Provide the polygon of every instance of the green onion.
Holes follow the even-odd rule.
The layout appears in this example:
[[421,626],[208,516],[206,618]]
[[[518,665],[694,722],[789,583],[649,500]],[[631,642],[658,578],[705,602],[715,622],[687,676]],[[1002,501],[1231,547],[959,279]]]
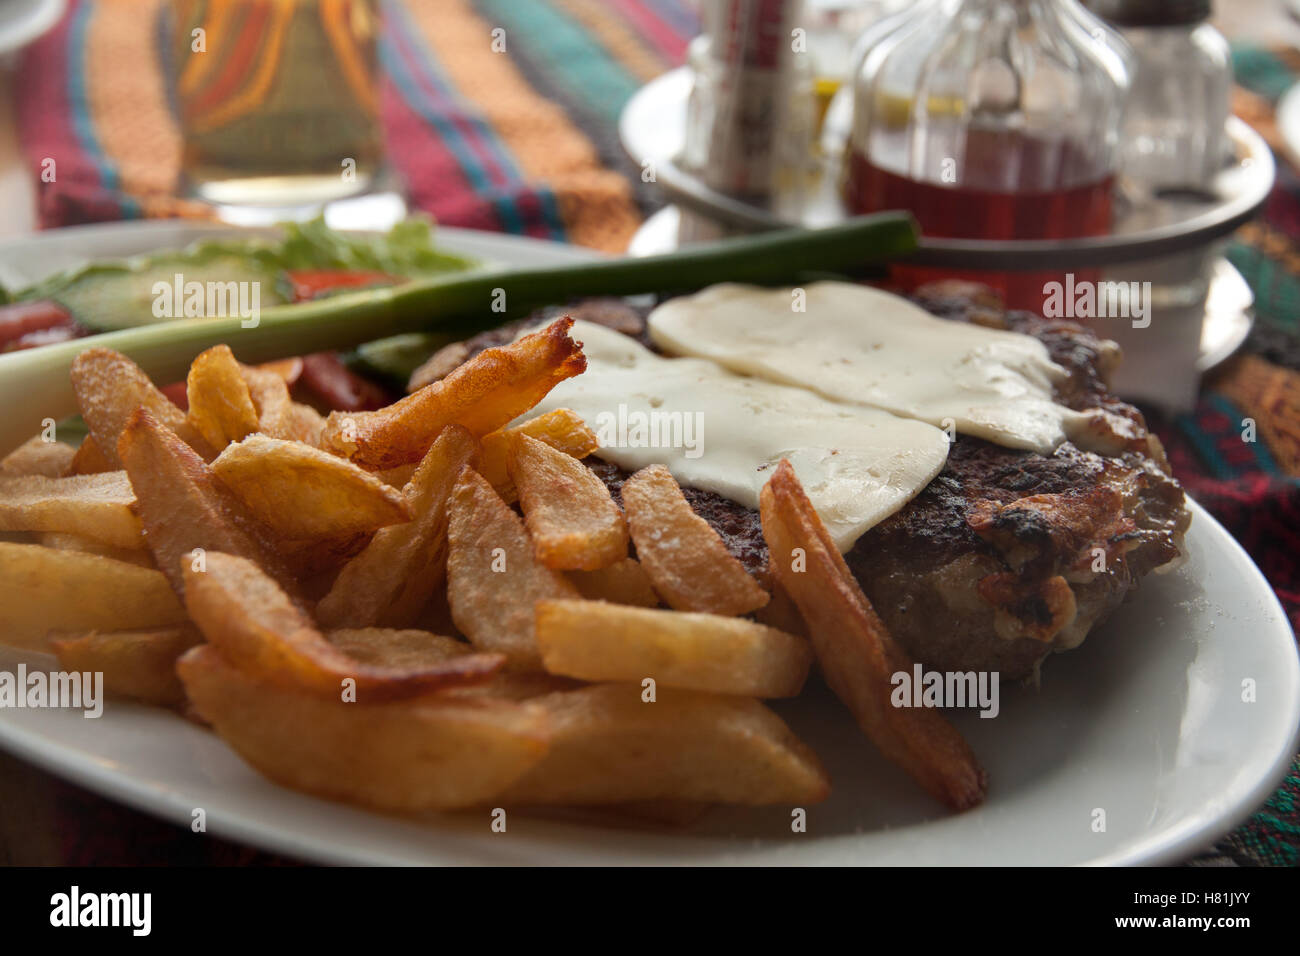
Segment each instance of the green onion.
[[[916,224],[907,213],[881,213],[814,230],[795,229],[769,232],[689,247],[667,254],[640,258],[601,259],[549,267],[451,274],[389,288],[333,296],[316,302],[274,307],[262,312],[256,328],[243,328],[238,317],[181,320],[142,326],[0,356],[1,454],[41,431],[44,419],[59,419],[78,411],[69,380],[69,369],[77,354],[92,346],[115,349],[134,359],[157,384],[183,380],[194,357],[208,347],[226,342],[243,362],[255,363],[320,351],[348,348],[370,340],[406,333],[435,331],[464,337],[545,305],[561,304],[581,297],[683,291],[727,281],[772,285],[796,283],[811,275],[838,272],[849,274],[911,252],[916,246]],[[504,309],[492,309],[500,300],[504,291]]]

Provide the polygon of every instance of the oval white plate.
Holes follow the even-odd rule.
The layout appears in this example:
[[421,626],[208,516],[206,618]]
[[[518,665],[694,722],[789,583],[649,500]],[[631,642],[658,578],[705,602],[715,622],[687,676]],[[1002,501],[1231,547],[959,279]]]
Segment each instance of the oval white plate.
[[[948,815],[873,751],[839,703],[817,687],[777,709],[826,762],[835,786],[829,801],[809,809],[807,834],[790,833],[790,809],[718,810],[687,830],[616,828],[512,812],[506,834],[493,834],[486,810],[415,819],[378,815],[297,794],[262,779],[213,735],[167,712],[111,700],[98,721],[74,711],[0,710],[0,744],[18,756],[112,798],[189,827],[195,808],[205,809],[209,832],[308,860],[360,864],[1123,864],[1175,862],[1201,849],[1247,817],[1272,793],[1296,750],[1300,708],[1300,668],[1293,633],[1268,584],[1239,545],[1195,504],[1187,565],[1172,574],[1148,578],[1133,599],[1079,649],[1046,662],[1038,689],[1005,686],[996,720],[962,712],[954,719],[988,769],[991,783],[987,804],[961,816]],[[0,275],[35,275],[49,268],[54,250],[67,259],[135,253],[187,241],[211,230],[168,223],[87,227],[0,246]],[[579,250],[528,240],[443,229],[439,238],[448,248],[523,265],[588,255]],[[12,671],[19,661],[49,666],[51,658],[0,648],[0,669]],[[1243,681],[1255,682],[1255,703],[1243,702]],[[1098,809],[1105,812],[1105,832],[1094,830]]]

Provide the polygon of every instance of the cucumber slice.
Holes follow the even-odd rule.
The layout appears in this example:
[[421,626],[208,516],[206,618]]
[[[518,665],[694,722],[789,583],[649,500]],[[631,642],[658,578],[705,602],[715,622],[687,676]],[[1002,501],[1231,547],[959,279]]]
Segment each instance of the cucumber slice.
[[[113,331],[182,318],[205,317],[212,315],[243,316],[240,304],[265,309],[286,301],[277,287],[278,270],[246,255],[222,254],[198,261],[186,256],[159,256],[127,263],[88,265],[49,296],[70,312],[78,322],[94,332]],[[192,297],[196,282],[202,293],[197,302]],[[178,277],[182,288],[178,302],[176,292]]]

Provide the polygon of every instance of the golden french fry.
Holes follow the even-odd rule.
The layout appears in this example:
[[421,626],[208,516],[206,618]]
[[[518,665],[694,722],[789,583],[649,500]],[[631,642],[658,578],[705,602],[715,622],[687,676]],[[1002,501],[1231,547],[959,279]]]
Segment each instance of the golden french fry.
[[505,659],[500,655],[478,654],[449,658],[415,668],[374,665],[353,658],[331,644],[270,577],[247,559],[210,551],[203,571],[186,567],[184,599],[189,615],[210,643],[240,670],[264,675],[274,683],[340,698],[347,680],[354,681],[355,699],[366,702],[415,696],[440,688],[476,683],[499,671]]
[[184,701],[184,691],[175,669],[178,657],[203,640],[192,625],[141,631],[113,631],[51,636],[50,643],[62,666],[67,670],[103,673],[104,688],[111,693],[131,699],[164,706],[178,705]]
[[371,532],[383,526],[410,521],[411,509],[403,494],[350,462],[307,445],[258,435],[251,435],[227,446],[211,465],[212,471],[243,503],[252,515],[282,538],[290,540],[335,539]]
[[602,481],[579,460],[523,433],[513,435],[508,460],[509,474],[518,491],[525,520],[538,560],[548,567],[560,570],[593,570],[607,566],[627,557],[628,531],[622,513]]
[[213,449],[219,451],[259,429],[259,420],[248,385],[243,376],[241,367],[228,346],[219,344],[203,352],[192,361],[187,379],[188,421],[204,438]]
[[284,381],[288,386],[292,386],[301,376],[304,366],[303,359],[299,356],[258,364],[255,368],[259,370],[274,373]]
[[112,547],[140,548],[145,546],[141,524],[132,509],[136,497],[125,471],[118,471],[92,475],[51,478],[39,476],[0,476],[0,531],[66,532],[92,538]]
[[258,425],[256,430],[272,438],[304,442],[316,447],[323,424],[320,415],[308,406],[298,404],[292,400],[285,380],[278,372],[262,367],[241,366],[241,372],[257,414]]
[[769,567],[794,600],[806,622],[819,665],[828,685],[852,712],[861,729],[890,760],[903,768],[936,798],[955,810],[964,810],[983,802],[987,777],[962,736],[936,709],[892,707],[892,674],[912,671],[913,661],[893,639],[862,592],[804,492],[789,462],[783,459],[760,494],[763,533],[769,547]]
[[148,568],[155,568],[153,556],[141,540],[139,548],[120,548],[107,545],[88,537],[62,532],[41,532],[36,535],[37,542],[45,547],[102,556]]
[[536,640],[547,672],[594,681],[640,681],[652,677],[658,686],[767,698],[798,696],[812,663],[812,650],[806,640],[749,620],[696,613],[642,608],[579,600],[540,600],[536,606]]
[[63,475],[71,465],[76,455],[76,449],[60,441],[46,441],[43,436],[37,435],[0,460],[0,476],[41,476],[53,478]]
[[568,573],[569,580],[575,584],[584,598],[620,604],[651,608],[658,606],[660,602],[644,569],[634,558],[625,558],[606,567],[589,571],[573,571]]
[[451,658],[468,656],[474,653],[472,645],[458,639],[421,630],[368,627],[370,628],[337,629],[326,632],[325,637],[335,647],[352,659],[368,664],[407,670],[413,670],[441,663]]
[[537,764],[547,751],[548,735],[546,712],[533,704],[437,694],[411,700],[377,703],[348,703],[277,685],[264,676],[246,673],[229,664],[214,646],[193,648],[179,660],[177,670],[197,713],[236,751],[257,770],[282,785],[325,797],[391,811],[446,810],[483,804]]
[[537,562],[532,543],[519,517],[500,499],[487,481],[471,468],[465,468],[451,493],[447,561],[448,597],[455,625],[478,649],[506,653],[511,669],[540,669],[541,664],[534,634],[534,603],[545,598],[577,598],[577,589],[560,573]]
[[694,513],[668,469],[657,465],[642,469],[628,479],[622,487],[623,506],[637,556],[660,597],[673,609],[732,616],[750,613],[767,604],[770,597],[727,549],[717,532]]
[[661,688],[654,703],[643,703],[639,684],[604,684],[532,699],[530,703],[546,709],[553,730],[550,751],[538,765],[495,800],[500,805],[589,805],[665,799],[748,805],[788,804],[802,806],[823,800],[829,794],[829,780],[815,754],[773,712],[754,699]]
[[584,458],[596,450],[598,444],[595,433],[588,427],[582,418],[570,409],[560,408],[535,417],[516,426],[496,430],[482,437],[479,471],[490,483],[508,505],[517,499],[517,491],[508,473],[507,458],[514,435],[525,434],[578,459]]
[[159,390],[136,364],[124,355],[110,349],[92,348],[79,354],[71,366],[71,378],[79,408],[98,449],[115,469],[122,469],[123,463],[118,451],[119,438],[136,409],[142,407],[161,425],[170,429],[205,460],[210,460],[216,453],[186,419],[186,415]]
[[586,686],[585,682],[563,676],[550,674],[540,671],[503,671],[482,684],[461,688],[451,688],[443,694],[470,697],[481,697],[522,701],[548,694],[575,689]]
[[772,578],[769,573],[766,583],[770,590],[771,599],[768,604],[754,613],[754,619],[763,624],[807,639],[808,635],[807,627],[797,606],[779,581]]
[[183,593],[182,559],[187,564],[201,563],[205,551],[218,551],[250,558],[272,575],[282,586],[296,594],[298,589],[285,563],[263,539],[263,535],[242,503],[214,477],[209,466],[174,434],[142,408],[133,415],[124,430],[118,447],[137,497],[137,510],[147,533],[147,542],[160,571],[166,575],[178,594]]
[[586,362],[579,345],[569,337],[572,319],[564,318],[511,344],[485,350],[442,379],[378,411],[330,414],[320,440],[325,449],[353,460],[367,469],[381,470],[420,459],[443,428],[455,422],[479,438],[507,424],[539,402],[556,384],[585,370]]
[[119,470],[121,465],[115,465],[100,449],[92,435],[87,434],[76,450],[71,460],[63,474],[67,476],[83,474],[92,474]]
[[320,447],[320,439],[325,423],[325,418],[312,406],[301,403],[294,402],[289,413],[289,428],[295,439],[315,447]]
[[345,565],[327,595],[318,603],[316,618],[328,627],[405,626],[413,623],[444,577],[446,557],[447,500],[460,469],[473,460],[477,450],[475,440],[460,426],[450,426],[435,440],[404,492],[413,517],[409,522],[380,529],[365,548]]
[[0,643],[48,652],[46,636],[50,631],[76,631],[157,628],[184,624],[186,615],[162,573],[97,555],[51,549],[38,545],[0,542]]
[[372,473],[389,485],[398,489],[404,489],[409,482],[418,466],[418,462],[378,471]]

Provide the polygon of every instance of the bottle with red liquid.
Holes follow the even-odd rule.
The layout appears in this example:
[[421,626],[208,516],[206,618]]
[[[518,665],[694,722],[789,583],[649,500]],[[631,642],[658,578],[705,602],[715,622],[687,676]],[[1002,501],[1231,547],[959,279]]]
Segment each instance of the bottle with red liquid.
[[[844,185],[846,202],[855,213],[901,208],[913,211],[925,236],[998,240],[1057,239],[1101,235],[1110,231],[1122,108],[1129,81],[1123,40],[1074,0],[925,0],[862,38],[854,87],[854,124],[848,147]],[[919,267],[897,267],[892,278],[906,289],[938,276],[982,281],[1000,292],[1010,307],[1042,310],[1045,283],[1064,279],[1062,273],[933,270]],[[1079,269],[1075,282],[1099,278]]]

